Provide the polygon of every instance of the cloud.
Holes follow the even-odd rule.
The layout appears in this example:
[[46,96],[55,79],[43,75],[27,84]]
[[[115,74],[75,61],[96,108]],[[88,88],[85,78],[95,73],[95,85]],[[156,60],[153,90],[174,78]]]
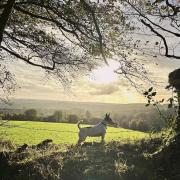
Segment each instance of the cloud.
[[94,84],[93,87],[93,89],[90,93],[90,95],[110,95],[119,90],[119,89],[117,85],[118,84]]
[[[93,80],[87,76],[75,80],[68,92],[66,91],[60,83],[55,80],[46,78],[45,77],[44,71],[36,67],[30,66],[23,63],[18,63],[12,63],[10,68],[15,75],[18,84],[21,88],[17,88],[14,98],[37,99],[48,99],[66,101],[104,102],[109,103],[125,103],[146,102],[146,98],[145,100],[144,97],[137,93],[135,89],[130,84],[127,79],[124,79],[123,76],[119,75],[115,78],[110,78],[111,74],[107,74],[106,67],[104,70],[100,70],[100,73],[97,74],[96,80]],[[149,76],[154,80],[163,82],[156,87],[155,87],[158,92],[158,96],[162,99],[170,95],[165,92],[164,88],[167,84],[168,80],[168,73],[174,69],[180,66],[180,62],[176,61],[171,61],[164,59],[149,59],[143,58],[150,63],[145,63],[145,64],[150,72]],[[149,88],[149,84],[144,84],[148,86]],[[158,65],[155,64],[158,63]]]

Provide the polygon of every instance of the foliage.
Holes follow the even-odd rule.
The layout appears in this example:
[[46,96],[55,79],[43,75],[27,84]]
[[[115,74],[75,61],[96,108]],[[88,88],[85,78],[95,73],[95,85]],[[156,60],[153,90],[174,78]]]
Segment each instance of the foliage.
[[77,115],[75,114],[71,114],[69,115],[68,116],[68,122],[71,123],[77,123],[78,121],[79,120]]
[[27,119],[30,119],[35,120],[37,116],[37,111],[34,109],[29,109],[25,111],[24,114]]
[[146,98],[147,98],[148,102],[146,105],[146,107],[150,105],[151,105],[155,106],[159,114],[159,118],[164,119],[165,123],[166,121],[166,126],[169,127],[175,127],[177,117],[177,113],[178,105],[177,96],[174,95],[175,90],[170,86],[167,86],[166,89],[171,89],[173,93],[172,92],[172,97],[168,99],[167,100],[166,102],[169,102],[168,106],[167,104],[168,109],[171,109],[171,113],[165,113],[161,110],[160,110],[159,106],[164,102],[166,101],[164,100],[166,99],[159,100],[155,100],[155,97],[157,93],[155,92],[157,91],[153,91],[153,87],[149,88],[148,90],[143,93]]
[[[180,59],[180,57],[178,53],[179,43],[179,36],[180,38],[179,29],[179,22],[180,22],[179,18],[180,8],[178,3],[180,2],[176,1],[168,1],[164,0],[160,1],[158,0],[150,1],[134,0],[136,1],[130,0],[125,0],[125,1],[130,8],[128,9],[129,11],[129,15],[132,17],[133,21],[139,22],[136,24],[142,24],[145,29],[141,28],[139,28],[139,35],[143,35],[144,38],[142,38],[138,41],[136,41],[137,45],[136,44],[135,49],[140,50],[142,50],[138,52],[144,54],[150,54],[148,55],[156,57],[160,55],[162,55],[169,58]],[[174,44],[173,46],[171,43],[172,39]],[[151,38],[151,37],[155,37],[156,38]]]
[[39,120],[53,122],[61,122],[63,117],[63,112],[59,110],[60,111],[55,111],[53,115],[49,116],[46,118],[47,117],[39,118]]
[[141,119],[137,120],[132,119],[129,123],[129,129],[141,131],[145,132],[149,130],[148,125],[144,120],[139,120]]
[[92,116],[91,112],[87,110],[85,114],[86,119],[89,120]]
[[[53,144],[49,145],[46,149],[37,149],[33,146],[28,146],[30,147],[22,152],[18,153],[17,154],[16,150],[11,151],[11,160],[10,158],[11,166],[6,166],[5,170],[0,172],[0,176],[6,177],[6,179],[14,177],[18,179],[26,178],[35,179],[43,179],[47,178],[56,180],[63,179],[63,180],[74,179],[76,180],[83,179],[81,180],[90,179],[107,180],[112,179],[116,180],[121,179],[127,180],[134,179],[143,179],[144,177],[148,180],[154,179],[156,180],[163,179],[167,176],[164,176],[158,172],[158,168],[154,162],[155,159],[149,159],[143,154],[148,154],[153,152],[159,145],[161,142],[157,139],[146,140],[142,139],[130,144],[130,142],[126,143],[114,141],[105,144],[99,143],[85,143],[83,146],[79,147],[71,145],[57,145]],[[173,175],[169,171],[169,175]]]

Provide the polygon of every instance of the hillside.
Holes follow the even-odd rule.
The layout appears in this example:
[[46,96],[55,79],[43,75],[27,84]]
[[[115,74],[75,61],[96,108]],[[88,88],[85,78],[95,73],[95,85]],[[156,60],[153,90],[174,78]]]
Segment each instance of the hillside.
[[[17,111],[17,110],[21,111],[19,110],[34,108],[43,111],[48,110],[45,112],[52,112],[55,110],[68,110],[74,112],[80,111],[85,111],[87,110],[92,112],[96,114],[98,112],[104,113],[105,112],[113,112],[117,113],[124,112],[122,113],[135,112],[144,112],[154,108],[152,107],[145,107],[145,104],[139,104],[141,103],[133,104],[121,104],[105,103],[85,102],[64,101],[44,100],[36,100],[20,99],[16,99],[15,101],[14,99],[10,105],[3,104],[5,103],[0,103],[0,109],[3,110],[8,109],[13,110],[13,109]],[[166,108],[166,105],[165,105],[160,108]]]

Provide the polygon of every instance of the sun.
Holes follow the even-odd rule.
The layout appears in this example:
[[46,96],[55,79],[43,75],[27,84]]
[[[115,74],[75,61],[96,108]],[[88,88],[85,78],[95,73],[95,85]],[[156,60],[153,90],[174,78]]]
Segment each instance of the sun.
[[110,60],[109,65],[105,65],[97,68],[98,69],[93,70],[91,74],[90,75],[90,80],[97,83],[110,83],[116,81],[117,81],[118,77],[116,73],[114,73],[114,70],[117,69],[118,65],[119,65],[118,62],[112,61],[111,62]]

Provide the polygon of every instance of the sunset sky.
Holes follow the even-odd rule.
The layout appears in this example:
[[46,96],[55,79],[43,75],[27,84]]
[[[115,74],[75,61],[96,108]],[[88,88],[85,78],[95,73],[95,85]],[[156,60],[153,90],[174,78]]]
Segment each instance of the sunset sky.
[[[137,92],[128,82],[113,72],[113,70],[117,68],[117,63],[110,61],[109,66],[105,65],[93,71],[89,76],[81,77],[75,80],[70,90],[65,90],[61,84],[55,80],[46,78],[42,70],[38,68],[27,65],[22,62],[18,64],[17,63],[11,64],[11,68],[14,73],[16,77],[17,82],[20,87],[21,88],[17,88],[14,98],[22,99],[45,99],[65,101],[97,102],[114,103],[142,103],[146,102],[142,95]],[[163,89],[167,84],[167,77],[169,72],[179,67],[180,67],[180,62],[173,60],[167,60],[162,57],[158,59],[152,59],[148,65],[147,64],[147,68],[150,72],[151,79],[162,82],[156,86],[157,93],[158,91],[159,98],[165,98],[169,96],[168,92]]]

